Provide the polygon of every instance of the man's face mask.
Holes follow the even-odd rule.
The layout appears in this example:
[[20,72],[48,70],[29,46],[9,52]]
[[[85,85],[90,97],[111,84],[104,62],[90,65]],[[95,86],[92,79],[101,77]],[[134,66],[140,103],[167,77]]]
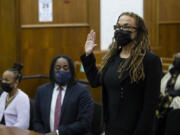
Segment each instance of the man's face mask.
[[3,83],[2,81],[1,86],[3,90],[4,91],[8,93],[9,93],[14,89],[12,88],[10,83]]
[[55,82],[60,85],[66,85],[69,81],[71,77],[71,73],[70,72],[60,71],[55,71],[54,74]]
[[116,41],[118,45],[119,46],[123,47],[127,45],[132,41],[131,37],[131,33],[133,32],[126,30],[117,30],[116,29],[115,34],[114,36]]

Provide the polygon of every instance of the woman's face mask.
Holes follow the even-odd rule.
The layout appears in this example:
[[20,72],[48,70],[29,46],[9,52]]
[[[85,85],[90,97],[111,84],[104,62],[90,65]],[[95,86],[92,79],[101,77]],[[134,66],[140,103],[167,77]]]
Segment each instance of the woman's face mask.
[[123,47],[127,45],[131,42],[132,42],[131,35],[132,32],[127,30],[126,31],[124,30],[117,30],[116,29],[115,34],[114,36],[116,41],[118,45],[119,46]]
[[8,93],[10,93],[13,89],[13,88],[10,83],[3,83],[2,81],[1,86],[3,90],[4,91]]

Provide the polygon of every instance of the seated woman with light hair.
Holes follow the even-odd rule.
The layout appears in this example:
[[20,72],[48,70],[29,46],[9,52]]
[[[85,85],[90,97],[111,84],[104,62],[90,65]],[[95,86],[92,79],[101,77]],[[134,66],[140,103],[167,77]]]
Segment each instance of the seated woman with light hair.
[[18,86],[20,82],[22,77],[21,73],[22,65],[18,63],[15,63],[13,67],[14,68],[9,69],[4,72],[2,76],[2,80],[1,85],[3,92],[0,97],[0,127],[11,126],[27,129],[29,128],[30,112],[30,105],[29,98],[23,91],[18,88]]

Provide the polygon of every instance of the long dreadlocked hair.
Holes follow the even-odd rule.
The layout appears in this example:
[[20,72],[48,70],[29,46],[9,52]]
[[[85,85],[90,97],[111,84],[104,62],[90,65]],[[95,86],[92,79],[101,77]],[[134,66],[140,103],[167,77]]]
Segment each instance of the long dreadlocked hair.
[[[119,66],[118,71],[120,73],[119,78],[121,78],[124,71],[127,70],[128,70],[130,75],[131,83],[136,82],[140,80],[145,78],[143,62],[143,59],[145,55],[147,50],[150,50],[150,45],[148,37],[148,31],[142,18],[136,14],[132,12],[123,12],[119,17],[117,22],[117,24],[121,16],[129,16],[135,19],[136,23],[137,31],[137,35],[135,39],[134,40],[134,44],[132,48],[130,53],[130,57],[123,63],[121,62]],[[118,54],[119,54],[120,51],[116,41],[115,41],[113,36],[113,40],[110,46],[108,51],[104,57],[103,57],[100,69],[99,68],[99,72],[101,72],[111,59],[114,56]]]

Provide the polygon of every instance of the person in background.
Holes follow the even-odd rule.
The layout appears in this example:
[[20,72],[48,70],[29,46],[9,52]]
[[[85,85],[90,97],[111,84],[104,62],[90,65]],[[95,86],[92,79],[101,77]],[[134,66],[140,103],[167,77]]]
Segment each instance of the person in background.
[[29,128],[30,112],[30,105],[29,98],[23,91],[18,88],[18,86],[21,81],[22,76],[21,72],[22,68],[22,65],[18,63],[14,63],[14,66],[10,69],[6,70],[2,75],[2,80],[1,85],[3,92],[1,96],[0,97],[0,127],[9,126],[19,127],[20,128],[27,129]]
[[92,87],[102,86],[103,104],[105,127],[105,135],[152,135],[153,131],[153,123],[155,115],[155,111],[157,104],[160,91],[160,84],[162,69],[160,58],[156,55],[150,50],[150,45],[148,37],[148,32],[144,22],[142,18],[136,14],[131,12],[125,12],[120,15],[114,28],[114,34],[113,41],[108,51],[102,59],[102,64],[99,70],[96,66],[96,61],[94,56],[93,51],[96,45],[95,42],[95,34],[94,29],[89,33],[85,45],[85,54],[82,55],[81,58],[86,75]]
[[49,135],[91,135],[91,122],[93,114],[94,107],[94,103],[90,93],[89,89],[86,85],[79,83],[75,81],[75,71],[74,67],[73,62],[68,56],[64,55],[59,55],[53,59],[51,64],[50,71],[50,78],[51,82],[43,85],[38,88],[35,100],[35,108],[34,129],[35,131]]
[[166,126],[166,121],[169,112],[176,109],[180,109],[180,53],[177,53],[174,58],[173,65],[171,69],[165,74],[161,80],[161,91],[158,108],[157,109],[156,111],[157,123],[156,123],[158,127],[156,127],[156,135],[164,135]]

